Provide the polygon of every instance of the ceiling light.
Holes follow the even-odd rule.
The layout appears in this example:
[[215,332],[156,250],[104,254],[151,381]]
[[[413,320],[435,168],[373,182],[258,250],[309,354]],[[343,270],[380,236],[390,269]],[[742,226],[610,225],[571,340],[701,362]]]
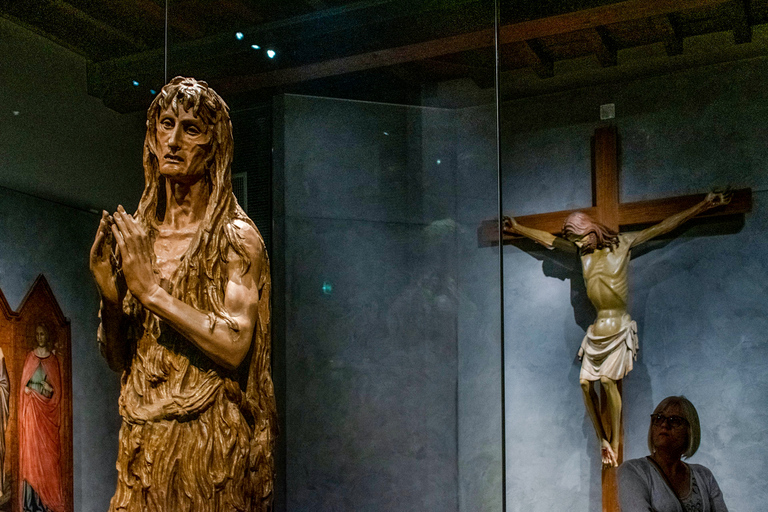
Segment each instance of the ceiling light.
[[132,82],[133,86],[138,86],[140,85],[138,81],[134,80]]
[[261,49],[261,47],[260,46],[256,44],[252,44],[251,47],[252,49],[257,50]]
[[275,51],[270,49],[271,50],[267,50],[267,54],[270,59],[272,59],[276,56],[276,52]]
[[235,36],[237,40],[242,40],[244,38],[244,34],[241,32],[236,32]]

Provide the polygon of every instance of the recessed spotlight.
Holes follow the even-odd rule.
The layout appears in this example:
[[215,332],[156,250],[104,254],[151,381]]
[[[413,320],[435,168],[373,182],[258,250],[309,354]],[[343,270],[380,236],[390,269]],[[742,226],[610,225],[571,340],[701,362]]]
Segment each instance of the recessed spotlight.
[[242,40],[244,38],[244,34],[241,32],[236,32],[235,36],[237,40]]
[[271,50],[267,50],[267,56],[271,59],[272,59],[276,56],[276,52],[275,51],[270,49]]
[[140,85],[138,81],[134,80],[132,82],[133,86],[137,86],[136,87]]
[[252,49],[257,50],[261,49],[261,47],[260,46],[256,44],[252,44],[251,47]]
[[156,90],[152,89],[150,89],[150,93],[153,95],[157,94],[156,93]]
[[436,160],[437,165],[440,165],[441,164],[441,160],[439,159]]

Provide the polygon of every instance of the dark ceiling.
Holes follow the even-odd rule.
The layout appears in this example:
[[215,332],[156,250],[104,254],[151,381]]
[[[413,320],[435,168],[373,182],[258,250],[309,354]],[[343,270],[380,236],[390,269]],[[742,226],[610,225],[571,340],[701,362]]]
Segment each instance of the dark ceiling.
[[[469,77],[481,88],[493,87],[493,2],[488,0],[168,0],[166,37],[166,6],[164,0],[0,0],[0,15],[41,34],[88,59],[88,93],[102,99],[107,106],[123,113],[144,109],[165,79],[165,49],[167,44],[168,77],[181,74],[206,79],[225,97],[250,102],[269,97],[276,92],[304,92],[334,94],[353,98],[407,101],[409,95],[417,97],[422,84]],[[500,29],[500,68],[506,73],[523,73],[531,88],[569,82],[567,62],[581,59],[610,74],[612,68],[621,68],[631,52],[634,68],[657,73],[670,68],[659,63],[658,48],[666,62],[684,66],[692,39],[712,36],[704,51],[715,61],[767,54],[761,39],[756,42],[753,32],[768,21],[768,0],[545,0],[537,1],[502,1]],[[269,59],[268,49],[276,53]]]

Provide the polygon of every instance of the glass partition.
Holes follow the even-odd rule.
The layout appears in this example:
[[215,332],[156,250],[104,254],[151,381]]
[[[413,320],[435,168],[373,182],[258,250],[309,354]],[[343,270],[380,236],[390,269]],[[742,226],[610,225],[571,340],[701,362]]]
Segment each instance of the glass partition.
[[413,84],[378,93],[376,86],[362,92],[339,87],[340,80],[371,82],[365,73],[313,83],[307,93],[284,94],[274,100],[274,268],[285,293],[275,305],[276,315],[283,315],[285,390],[285,492],[287,510],[501,510],[502,494],[498,247],[479,244],[477,232],[482,222],[496,218],[498,208],[492,66],[471,79]]
[[[276,130],[280,163],[275,167],[275,180],[284,180],[284,215],[281,242],[285,255],[286,405],[288,509],[320,508],[351,510],[405,509],[456,510],[462,484],[474,493],[477,477],[463,472],[479,465],[489,471],[498,452],[498,422],[488,421],[489,414],[498,416],[498,375],[473,373],[478,361],[498,352],[496,324],[490,312],[499,309],[488,295],[494,286],[493,277],[484,274],[475,228],[484,213],[478,189],[495,185],[492,166],[483,184],[478,161],[469,162],[465,155],[479,144],[461,126],[463,114],[447,109],[391,105],[292,95],[282,97]],[[464,421],[471,411],[485,421]],[[485,497],[493,505],[501,496]],[[473,497],[470,509],[477,510],[478,502]],[[478,394],[488,401],[479,405]]]

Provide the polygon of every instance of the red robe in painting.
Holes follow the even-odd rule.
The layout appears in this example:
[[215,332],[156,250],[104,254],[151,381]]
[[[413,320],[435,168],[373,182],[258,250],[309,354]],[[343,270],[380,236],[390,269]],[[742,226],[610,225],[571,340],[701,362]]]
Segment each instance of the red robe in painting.
[[[61,458],[60,425],[61,379],[59,365],[56,357],[52,352],[48,357],[40,358],[33,351],[28,354],[24,364],[20,386],[19,417],[20,474],[18,492],[20,503],[23,499],[22,486],[24,480],[33,487],[44,504],[53,512],[65,512],[60,463]],[[23,391],[40,363],[47,375],[47,380],[53,388],[53,394],[49,399],[34,390],[28,394]]]

